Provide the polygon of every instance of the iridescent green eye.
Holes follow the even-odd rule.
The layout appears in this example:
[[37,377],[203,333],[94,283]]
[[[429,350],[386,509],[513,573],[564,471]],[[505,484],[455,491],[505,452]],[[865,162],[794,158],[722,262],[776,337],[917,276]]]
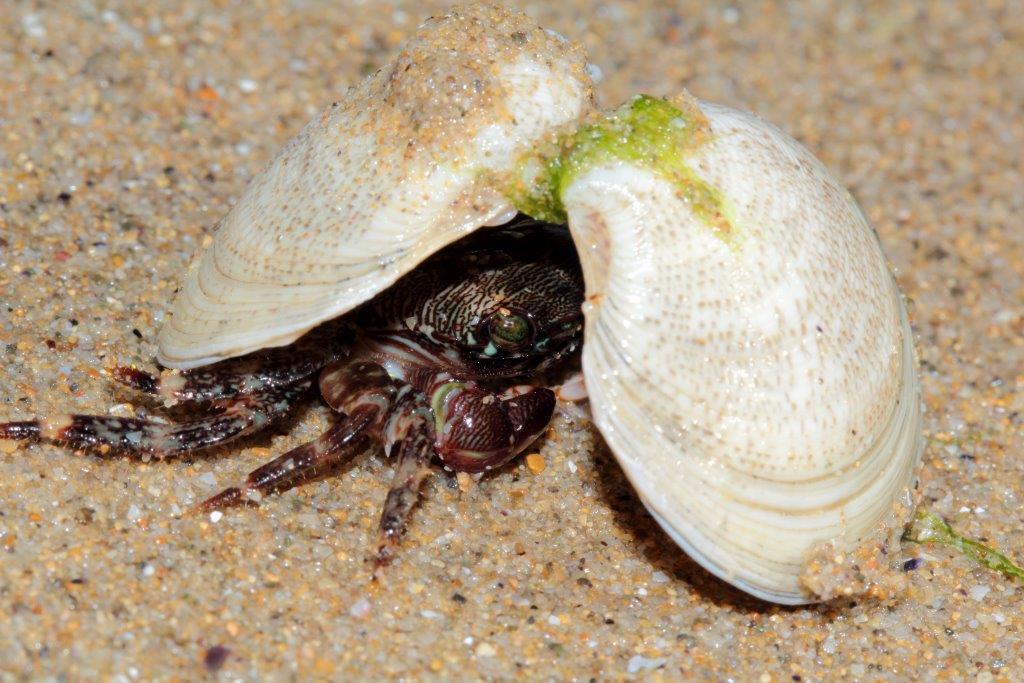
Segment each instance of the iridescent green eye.
[[488,326],[491,341],[496,345],[505,348],[517,348],[531,342],[532,326],[527,318],[513,313],[507,309],[500,309],[489,319]]

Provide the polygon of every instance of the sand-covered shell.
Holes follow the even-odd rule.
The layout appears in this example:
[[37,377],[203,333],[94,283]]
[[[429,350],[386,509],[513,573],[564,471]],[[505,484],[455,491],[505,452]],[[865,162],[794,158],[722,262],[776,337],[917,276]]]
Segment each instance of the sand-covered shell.
[[817,599],[800,580],[810,555],[823,543],[839,554],[853,551],[890,523],[896,502],[904,500],[923,447],[915,355],[904,305],[875,235],[851,196],[805,148],[772,126],[747,113],[683,96],[672,102],[643,96],[564,140],[539,173],[541,190],[526,202],[553,219],[564,212],[581,258],[587,290],[583,367],[596,424],[649,510],[676,543],[711,572],[752,594],[779,603],[803,603]]
[[595,421],[644,503],[673,540],[710,571],[753,595],[784,604],[820,600],[801,578],[813,554],[825,546],[840,554],[857,549],[895,520],[892,512],[908,490],[922,450],[920,407],[912,339],[903,303],[874,234],[848,192],[800,144],[752,115],[684,96],[671,101],[640,96],[610,114],[596,114],[581,50],[514,13],[494,8],[469,8],[427,23],[398,58],[312,121],[251,184],[189,273],[159,340],[159,359],[169,367],[188,368],[291,341],[322,321],[339,316],[382,291],[432,253],[478,227],[508,219],[517,209],[538,218],[567,222],[580,255],[587,291],[583,367]]
[[491,178],[510,169],[517,158],[550,131],[576,119],[591,106],[592,92],[581,50],[559,35],[542,29],[524,15],[493,6],[459,8],[424,24],[394,60],[335,102],[291,140],[253,181],[219,225],[212,244],[194,261],[159,338],[159,361],[172,368],[190,368],[267,347],[286,345],[320,322],[339,316],[380,292],[435,251],[484,224],[509,220],[515,211]]

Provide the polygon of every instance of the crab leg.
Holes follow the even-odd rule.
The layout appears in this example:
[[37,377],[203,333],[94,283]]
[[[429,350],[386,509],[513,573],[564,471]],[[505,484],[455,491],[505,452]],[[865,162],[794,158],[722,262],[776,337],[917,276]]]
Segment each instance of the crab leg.
[[338,331],[313,332],[292,346],[266,350],[173,375],[158,377],[132,367],[118,367],[113,372],[114,379],[137,390],[177,401],[190,402],[204,402],[263,391],[295,384],[309,378],[322,368],[343,355],[346,346],[343,334]]
[[196,511],[202,512],[249,503],[251,491],[263,494],[278,493],[319,478],[335,469],[358,452],[368,438],[379,437],[382,425],[392,409],[397,392],[394,383],[381,366],[374,363],[359,361],[339,361],[324,369],[320,379],[321,392],[332,408],[347,415],[343,420],[315,440],[299,446],[252,471],[242,486],[228,488],[196,506]]
[[399,397],[384,432],[386,450],[390,453],[397,443],[396,466],[391,486],[387,495],[379,524],[379,538],[378,549],[375,559],[375,578],[377,569],[390,563],[394,555],[394,549],[404,532],[409,516],[419,497],[419,491],[423,481],[430,472],[429,466],[434,454],[434,419],[424,395],[406,384]]
[[261,496],[282,492],[299,485],[312,481],[330,473],[357,453],[366,442],[367,433],[377,417],[374,407],[363,406],[313,441],[299,446],[250,472],[242,486],[228,488],[197,505],[194,510],[201,513],[235,506],[256,503],[250,497],[251,492],[258,492]]
[[183,423],[170,424],[141,419],[91,415],[62,415],[39,420],[0,423],[0,439],[27,440],[47,440],[77,448],[98,451],[101,455],[113,451],[135,457],[150,455],[162,458],[224,443],[259,430],[283,415],[309,387],[309,381],[291,386],[254,393],[216,402],[217,413],[208,417]]

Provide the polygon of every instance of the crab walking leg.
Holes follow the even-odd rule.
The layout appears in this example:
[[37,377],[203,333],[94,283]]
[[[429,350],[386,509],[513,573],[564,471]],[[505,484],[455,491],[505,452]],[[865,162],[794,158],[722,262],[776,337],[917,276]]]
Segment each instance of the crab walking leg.
[[251,495],[254,491],[262,496],[282,492],[299,485],[310,482],[330,473],[357,453],[366,444],[369,429],[377,418],[377,410],[370,406],[363,406],[313,441],[297,447],[250,472],[242,486],[228,488],[197,505],[194,510],[200,513],[241,505],[256,504]]
[[31,440],[45,440],[105,454],[111,451],[135,457],[150,455],[161,458],[222,444],[262,429],[284,414],[309,387],[309,381],[292,386],[219,401],[215,404],[217,412],[209,417],[182,423],[163,423],[140,419],[92,415],[62,415],[39,420],[5,423],[0,423],[0,439]]
[[30,420],[28,421],[19,421],[0,423],[0,440],[35,440],[40,437],[41,425],[44,421],[36,420]]
[[424,395],[407,384],[401,390],[394,409],[384,431],[385,449],[391,454],[397,444],[396,464],[391,486],[386,498],[379,525],[379,540],[375,563],[375,579],[377,569],[390,563],[394,556],[394,550],[404,532],[412,510],[418,500],[421,484],[430,472],[429,466],[435,452],[434,418]]
[[112,373],[115,380],[142,392],[161,396],[175,401],[192,402],[204,402],[269,390],[294,384],[308,379],[325,366],[341,357],[347,348],[346,335],[339,330],[330,329],[324,332],[314,332],[290,347],[264,350],[240,358],[227,360],[208,366],[185,371],[180,374],[158,377],[132,367],[118,367]]
[[299,446],[252,471],[242,486],[228,488],[196,506],[195,511],[204,512],[253,502],[250,494],[255,491],[262,495],[281,492],[319,478],[335,469],[357,453],[369,438],[379,438],[381,427],[390,412],[398,391],[393,382],[381,366],[371,362],[357,361],[339,361],[324,369],[320,378],[321,392],[331,407],[346,415],[340,422],[315,440]]

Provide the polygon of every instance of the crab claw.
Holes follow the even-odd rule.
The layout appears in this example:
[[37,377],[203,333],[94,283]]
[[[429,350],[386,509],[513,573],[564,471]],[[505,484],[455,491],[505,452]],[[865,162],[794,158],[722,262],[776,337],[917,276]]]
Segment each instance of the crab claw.
[[489,393],[470,383],[448,382],[434,392],[433,409],[436,421],[436,451],[445,465],[457,471],[475,473],[493,469],[507,462],[524,449],[543,432],[549,423],[555,407],[555,395],[551,390],[527,385],[514,386],[500,394]]

